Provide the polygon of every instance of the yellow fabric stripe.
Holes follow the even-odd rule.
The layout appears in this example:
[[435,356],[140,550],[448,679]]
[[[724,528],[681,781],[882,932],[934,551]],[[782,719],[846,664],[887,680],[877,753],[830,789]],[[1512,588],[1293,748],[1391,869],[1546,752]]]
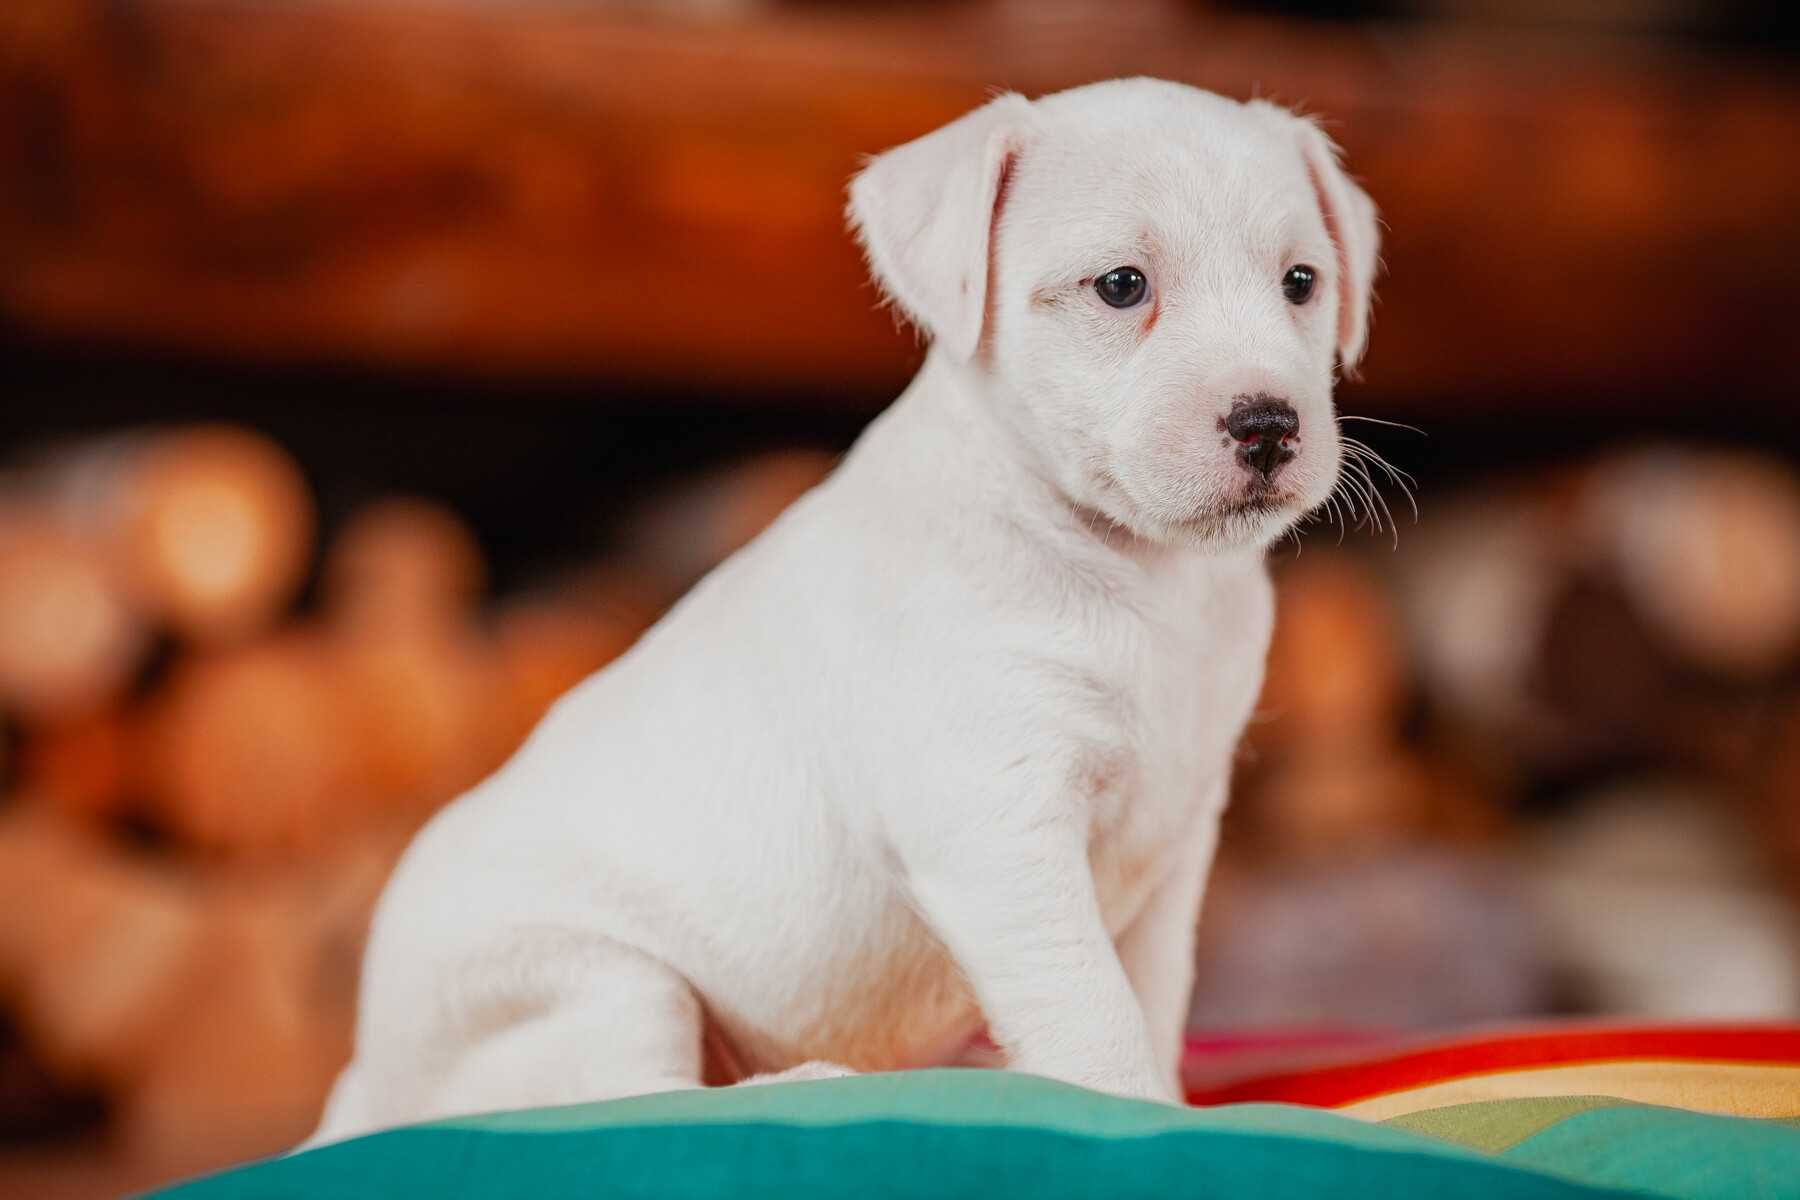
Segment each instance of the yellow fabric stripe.
[[1343,1106],[1339,1111],[1369,1120],[1379,1121],[1434,1108],[1479,1101],[1549,1096],[1605,1096],[1708,1113],[1763,1118],[1800,1116],[1800,1066],[1680,1061],[1631,1061],[1564,1065],[1504,1071],[1464,1077],[1381,1095]]

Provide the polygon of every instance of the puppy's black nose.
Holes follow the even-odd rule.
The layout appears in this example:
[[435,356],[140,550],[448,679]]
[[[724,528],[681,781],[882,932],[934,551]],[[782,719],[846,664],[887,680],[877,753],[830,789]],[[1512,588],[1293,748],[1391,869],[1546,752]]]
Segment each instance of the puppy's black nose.
[[1237,454],[1240,462],[1265,480],[1271,479],[1281,466],[1297,456],[1289,443],[1298,432],[1299,420],[1294,408],[1284,400],[1261,394],[1240,399],[1234,404],[1225,421],[1226,432],[1238,443]]

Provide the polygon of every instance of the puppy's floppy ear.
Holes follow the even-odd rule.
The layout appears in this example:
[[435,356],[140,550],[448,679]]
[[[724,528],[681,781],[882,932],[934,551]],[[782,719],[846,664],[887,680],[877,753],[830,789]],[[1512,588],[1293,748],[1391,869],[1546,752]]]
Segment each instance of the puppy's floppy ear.
[[1313,120],[1268,105],[1296,127],[1302,155],[1327,229],[1337,251],[1338,310],[1338,354],[1346,373],[1352,372],[1362,357],[1367,341],[1374,280],[1378,269],[1379,231],[1376,210],[1368,195],[1343,170],[1340,150]]
[[987,301],[991,233],[1004,200],[1006,178],[1024,137],[1032,105],[1021,96],[1007,93],[935,132],[878,155],[857,175],[850,187],[849,218],[866,251],[873,275],[886,294],[915,323],[960,362],[973,356],[980,342]]

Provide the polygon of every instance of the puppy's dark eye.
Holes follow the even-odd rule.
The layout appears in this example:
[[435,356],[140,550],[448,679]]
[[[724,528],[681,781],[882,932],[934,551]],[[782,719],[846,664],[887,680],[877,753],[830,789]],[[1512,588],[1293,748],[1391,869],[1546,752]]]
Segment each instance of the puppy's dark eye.
[[1128,266],[1113,269],[1097,278],[1094,285],[1097,293],[1109,305],[1116,308],[1130,308],[1140,303],[1147,294],[1147,279],[1140,269]]
[[1284,294],[1288,301],[1296,305],[1304,304],[1312,296],[1316,279],[1314,268],[1308,265],[1301,264],[1290,267],[1283,277],[1282,285]]

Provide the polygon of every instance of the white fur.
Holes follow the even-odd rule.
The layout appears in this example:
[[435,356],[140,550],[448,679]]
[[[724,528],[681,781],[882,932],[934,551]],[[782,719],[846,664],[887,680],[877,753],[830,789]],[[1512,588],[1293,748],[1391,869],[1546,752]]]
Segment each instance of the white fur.
[[[1258,692],[1272,615],[1262,548],[1332,488],[1339,460],[1331,398],[1335,355],[1351,362],[1362,348],[1376,240],[1373,211],[1314,127],[1264,103],[1241,104],[1179,85],[1132,79],[1027,101],[1010,95],[871,163],[852,185],[852,211],[879,281],[935,342],[920,375],[827,480],[688,595],[633,651],[561,700],[509,766],[433,820],[402,861],[376,914],[366,961],[356,1048],[315,1139],[440,1115],[699,1086],[704,1043],[742,1076],[797,1078],[958,1062],[985,1026],[1012,1067],[1130,1096],[1174,1099],[1195,921],[1238,737]],[[1236,395],[1284,395],[1300,413],[1299,451],[1264,510],[1233,509],[1249,480],[1220,424]],[[1157,309],[1112,310],[1096,298],[1091,279],[1126,263],[1146,270]],[[1298,308],[1282,298],[1282,273],[1297,261],[1320,269],[1318,294]]]

